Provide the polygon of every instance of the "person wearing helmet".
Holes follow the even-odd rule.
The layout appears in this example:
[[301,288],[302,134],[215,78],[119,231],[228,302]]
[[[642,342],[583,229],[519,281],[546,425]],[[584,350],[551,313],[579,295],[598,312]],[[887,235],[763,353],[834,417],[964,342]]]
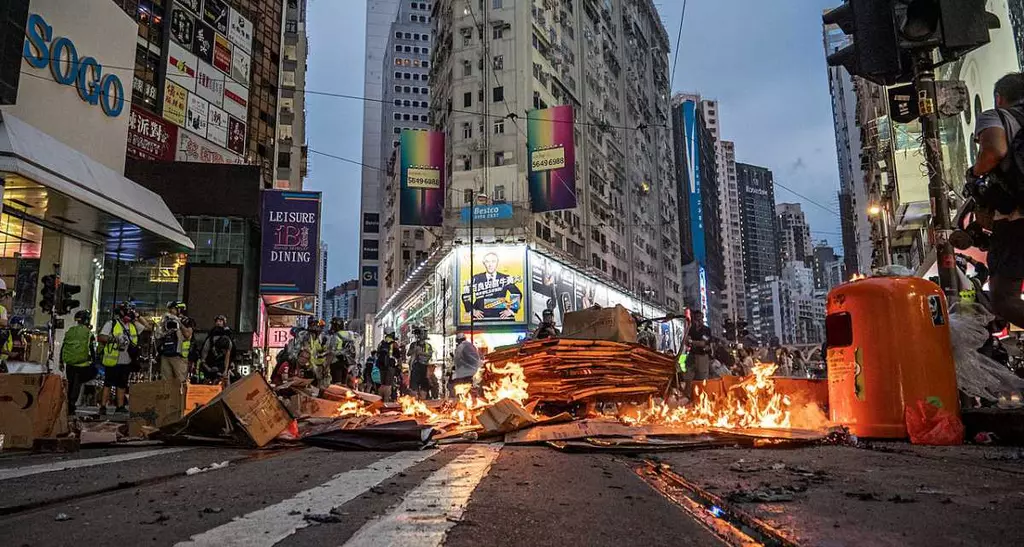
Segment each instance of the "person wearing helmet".
[[326,324],[323,320],[315,317],[309,317],[305,335],[302,340],[301,348],[308,350],[311,356],[309,365],[314,381],[314,385],[323,389],[328,387],[331,383],[331,372],[327,362],[327,341],[324,331]]
[[384,329],[384,337],[377,348],[377,366],[381,375],[380,394],[384,402],[391,402],[395,382],[400,372],[400,364],[402,357],[402,350],[399,344],[393,327],[387,325]]
[[473,380],[482,363],[482,358],[476,346],[467,338],[466,334],[461,332],[456,335],[456,347],[453,360],[454,364],[451,383],[449,387],[449,394],[454,393],[454,386],[461,384],[472,384]]
[[350,381],[349,374],[349,368],[356,364],[356,340],[353,333],[345,329],[345,321],[338,316],[331,319],[330,328],[326,337],[326,363],[330,371],[332,383],[348,385]]
[[231,361],[235,348],[232,331],[227,324],[227,317],[223,315],[216,315],[214,326],[208,334],[200,351],[198,367],[204,382],[211,384],[224,383],[228,381],[231,369]]
[[534,339],[541,340],[539,339],[557,338],[560,333],[556,326],[554,318],[554,314],[552,309],[543,309],[541,322],[534,334]]
[[115,392],[116,404],[115,412],[127,412],[125,400],[132,363],[138,352],[139,330],[135,322],[136,314],[133,306],[128,302],[122,302],[115,308],[113,318],[104,324],[98,336],[98,341],[102,348],[102,356],[101,360],[105,373],[99,415],[106,415],[107,411],[106,407],[110,400],[111,390]]
[[13,295],[13,291],[8,291],[5,283],[0,278],[0,373],[7,373],[7,367],[6,363],[13,348],[14,336],[9,324],[8,306],[11,304],[11,298]]
[[428,367],[434,356],[434,349],[427,339],[426,329],[421,325],[415,325],[412,329],[414,340],[408,347],[408,356],[410,372],[409,381],[409,388],[419,399],[427,399],[430,395],[432,388],[429,378]]
[[185,304],[177,301],[172,301],[167,303],[167,312],[162,319],[156,326],[155,333],[155,343],[160,362],[161,379],[174,380],[181,383],[187,383],[189,364],[188,359],[193,333],[184,315]]
[[96,338],[92,331],[91,314],[88,310],[80,310],[73,315],[76,324],[67,330],[61,345],[60,362],[64,368],[68,382],[68,396],[67,403],[69,416],[74,416],[81,388],[95,377],[97,372],[94,366],[96,354]]

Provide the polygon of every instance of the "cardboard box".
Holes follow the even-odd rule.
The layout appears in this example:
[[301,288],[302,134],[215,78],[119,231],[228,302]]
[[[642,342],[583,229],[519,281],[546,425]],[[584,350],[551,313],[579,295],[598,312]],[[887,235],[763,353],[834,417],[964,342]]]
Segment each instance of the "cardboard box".
[[617,305],[613,308],[590,309],[565,313],[562,337],[567,338],[594,340],[603,340],[628,343],[637,343],[636,325],[629,312],[622,305]]
[[313,417],[336,418],[339,414],[338,410],[341,403],[326,399],[317,398],[301,393],[297,393],[288,400],[288,409],[294,417],[298,418],[303,417]]
[[45,335],[41,336],[35,335],[31,339],[26,349],[26,361],[44,365],[47,361],[49,349],[48,346],[48,341]]
[[477,418],[485,433],[491,434],[496,433],[505,433],[521,429],[536,423],[536,419],[525,411],[523,407],[516,402],[508,399],[503,399],[486,408]]
[[145,435],[144,427],[159,428],[177,421],[191,411],[204,405],[221,392],[221,386],[215,386],[182,384],[174,380],[153,381],[131,385],[129,401],[129,436],[136,437]]
[[69,434],[66,395],[66,385],[63,377],[55,374],[0,374],[0,435],[4,436],[4,448],[32,448],[34,439],[62,437]]
[[257,447],[265,446],[288,427],[292,419],[265,379],[260,374],[250,374],[227,388],[204,409],[221,402],[226,406],[242,428]]

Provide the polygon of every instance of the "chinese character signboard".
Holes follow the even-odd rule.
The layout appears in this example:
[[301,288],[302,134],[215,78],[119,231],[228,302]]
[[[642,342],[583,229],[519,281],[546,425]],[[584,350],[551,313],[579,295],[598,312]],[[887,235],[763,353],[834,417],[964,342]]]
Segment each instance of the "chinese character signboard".
[[132,105],[130,117],[127,147],[127,156],[139,159],[158,161],[174,161],[177,142],[177,127],[166,122]]
[[267,190],[262,192],[262,253],[260,281],[261,294],[308,295],[317,294],[317,286],[321,192],[298,192]]

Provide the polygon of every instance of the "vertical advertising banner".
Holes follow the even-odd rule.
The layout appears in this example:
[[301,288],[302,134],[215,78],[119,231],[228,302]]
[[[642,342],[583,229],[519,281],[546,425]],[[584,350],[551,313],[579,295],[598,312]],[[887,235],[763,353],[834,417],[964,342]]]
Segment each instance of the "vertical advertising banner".
[[400,148],[401,169],[400,210],[400,224],[414,226],[441,226],[443,222],[444,210],[445,154],[445,137],[442,132],[404,130],[401,135]]
[[532,210],[534,213],[575,208],[577,204],[575,170],[574,131],[574,116],[572,107],[567,104],[546,109],[529,111],[527,141],[529,161],[528,179]]
[[468,246],[460,247],[458,253],[459,300],[457,304],[459,311],[459,325],[468,325],[472,322],[478,324],[524,324],[527,320],[526,313],[525,288],[526,246],[480,245],[473,248],[472,257]]
[[321,202],[321,192],[296,192],[265,190],[262,194],[262,244],[260,282],[260,294],[315,295],[317,291],[319,237]]
[[702,185],[700,163],[700,153],[697,120],[697,104],[693,101],[687,101],[683,103],[685,159],[685,164],[688,171],[690,217],[694,256],[701,265],[705,264],[707,259],[703,215],[703,204],[701,196],[701,189]]

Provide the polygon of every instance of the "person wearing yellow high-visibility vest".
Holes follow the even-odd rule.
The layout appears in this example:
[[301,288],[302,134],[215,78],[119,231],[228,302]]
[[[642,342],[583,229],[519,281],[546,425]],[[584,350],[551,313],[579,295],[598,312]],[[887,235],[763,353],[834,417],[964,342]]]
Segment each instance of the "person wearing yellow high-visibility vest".
[[133,348],[137,348],[139,333],[134,321],[134,312],[129,303],[125,302],[118,305],[115,309],[113,319],[105,323],[98,336],[98,340],[102,348],[102,355],[101,359],[105,374],[105,379],[100,408],[100,415],[105,415],[107,406],[109,402],[111,390],[115,391],[117,404],[115,412],[128,412],[124,402],[131,368]]
[[327,351],[326,342],[323,335],[325,324],[323,320],[312,317],[310,317],[307,324],[306,336],[303,342],[303,347],[310,351],[310,365],[314,379],[314,384],[322,389],[328,387],[331,383],[331,373],[326,363]]
[[7,373],[7,361],[13,348],[13,334],[9,327],[9,317],[6,305],[9,301],[12,293],[8,292],[4,281],[0,278],[0,373]]

